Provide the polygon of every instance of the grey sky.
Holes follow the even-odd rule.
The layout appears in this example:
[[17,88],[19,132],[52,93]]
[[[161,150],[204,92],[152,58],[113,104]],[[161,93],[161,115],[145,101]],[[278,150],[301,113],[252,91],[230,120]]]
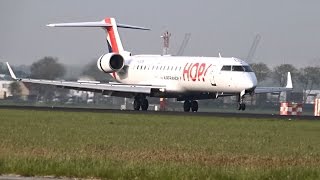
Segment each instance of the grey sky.
[[320,65],[320,35],[320,1],[314,0],[270,0],[266,1],[252,0],[226,0],[216,1],[212,0],[182,1],[164,0],[160,1],[142,0],[129,1],[119,0],[114,1],[98,0],[90,1],[68,0],[0,0],[0,61],[8,61],[14,64],[29,64],[45,56],[56,56],[63,64],[84,64],[106,52],[105,34],[101,29],[79,28],[51,28],[44,26],[49,23],[89,21],[97,21],[109,16],[114,17],[121,23],[150,27],[153,31],[119,30],[122,38],[123,44],[127,50],[137,54],[157,54],[161,53],[162,42],[160,38],[161,33],[168,29],[172,34],[170,53],[174,54],[178,49],[186,32],[191,32],[192,36],[185,51],[185,55],[200,56],[217,56],[219,51],[224,56],[231,56],[243,58],[247,56],[255,34],[260,33],[262,37],[254,58],[272,66],[284,63],[292,63],[298,66],[315,65]]

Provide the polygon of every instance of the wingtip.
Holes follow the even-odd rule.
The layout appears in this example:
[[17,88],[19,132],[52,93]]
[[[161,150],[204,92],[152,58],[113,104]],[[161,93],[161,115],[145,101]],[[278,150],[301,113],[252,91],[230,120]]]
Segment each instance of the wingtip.
[[292,89],[293,87],[292,81],[291,74],[292,73],[288,72],[287,77],[287,83],[286,88],[288,88]]
[[55,27],[55,25],[53,24],[48,24],[45,26],[50,27]]
[[16,80],[17,80],[17,77],[15,75],[8,62],[6,62],[7,66],[9,70],[9,72],[12,78]]

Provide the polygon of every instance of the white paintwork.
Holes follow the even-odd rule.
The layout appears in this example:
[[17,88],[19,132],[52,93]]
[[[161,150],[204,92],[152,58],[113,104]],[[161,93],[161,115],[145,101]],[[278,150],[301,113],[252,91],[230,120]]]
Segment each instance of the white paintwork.
[[[256,86],[257,82],[254,72],[223,71],[221,69],[223,65],[240,65],[249,66],[246,62],[236,58],[204,57],[186,57],[164,56],[152,56],[138,55],[136,56],[132,56],[127,71],[116,73],[116,80],[122,83],[131,84],[140,84],[159,85],[166,86],[166,91],[175,93],[192,92],[214,92],[237,93],[241,92],[243,90],[250,89]],[[197,68],[192,65],[199,63]],[[191,64],[191,67],[189,71],[185,72],[186,71]],[[200,65],[204,65],[201,68]],[[216,84],[215,86],[211,84]]]

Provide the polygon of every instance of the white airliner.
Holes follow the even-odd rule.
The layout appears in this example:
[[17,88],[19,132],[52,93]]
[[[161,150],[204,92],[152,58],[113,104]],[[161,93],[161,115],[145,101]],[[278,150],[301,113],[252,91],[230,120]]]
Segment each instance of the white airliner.
[[252,95],[256,93],[263,93],[287,91],[293,90],[290,72],[288,72],[287,84],[286,87],[256,87],[257,81],[255,74],[247,63],[240,59],[232,57],[186,57],[172,56],[150,55],[132,55],[123,48],[117,28],[124,28],[146,30],[150,30],[142,27],[121,24],[117,24],[114,18],[106,18],[98,22],[87,22],[71,23],[49,24],[48,27],[98,27],[102,28],[106,31],[109,50],[109,53],[103,55],[98,59],[97,64],[99,70],[105,73],[110,73],[117,83],[111,83],[56,81],[37,79],[31,79],[17,78],[8,63],[7,64],[11,77],[18,81],[32,83],[52,85],[65,88],[75,89],[88,91],[99,92],[105,95],[134,98],[134,102],[133,106],[134,110],[147,110],[149,105],[147,97],[154,97],[175,98],[179,101],[184,101],[183,108],[185,112],[193,111],[194,112],[198,111],[198,104],[197,100],[210,99],[227,96],[238,96],[238,110],[245,110],[246,107],[243,100],[246,95]]

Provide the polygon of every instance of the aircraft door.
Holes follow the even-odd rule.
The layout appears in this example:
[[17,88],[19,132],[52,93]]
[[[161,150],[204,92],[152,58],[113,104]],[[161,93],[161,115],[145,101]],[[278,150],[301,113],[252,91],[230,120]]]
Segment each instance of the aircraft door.
[[228,65],[224,65],[220,70],[219,68],[217,75],[215,77],[217,78],[214,80],[218,83],[220,88],[224,89],[228,89],[230,88],[232,84],[232,80],[231,65],[230,66]]
[[216,76],[214,69],[212,69],[210,73],[210,80],[211,86],[215,86],[213,87],[217,86],[215,79],[215,74]]

